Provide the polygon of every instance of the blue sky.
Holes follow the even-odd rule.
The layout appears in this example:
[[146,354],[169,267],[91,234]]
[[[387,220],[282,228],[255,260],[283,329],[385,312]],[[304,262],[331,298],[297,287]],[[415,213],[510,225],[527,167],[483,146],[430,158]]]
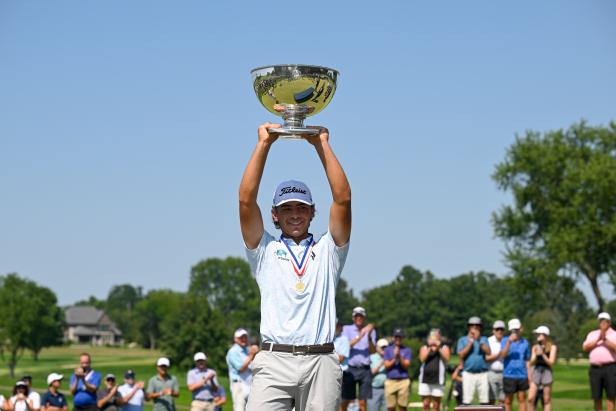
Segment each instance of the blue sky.
[[[328,126],[333,146],[349,176],[353,190],[354,222],[351,251],[343,275],[357,292],[392,280],[405,263],[447,277],[470,271],[508,272],[502,261],[503,243],[493,236],[490,215],[510,198],[497,190],[490,176],[517,134],[567,127],[583,118],[596,125],[615,120],[616,72],[616,5],[613,1],[429,2],[335,2],[79,1],[0,1],[0,273],[16,272],[54,289],[63,305],[91,295],[103,298],[113,284],[128,283],[150,288],[187,289],[190,267],[204,257],[243,256],[237,213],[237,188],[244,167],[255,144],[258,124],[277,119],[260,106],[251,87],[250,70],[261,65],[301,63],[335,67],[342,75],[331,106],[306,122]],[[272,149],[260,192],[260,203],[266,211],[276,184],[287,177],[305,180],[311,187],[319,209],[312,230],[321,234],[326,228],[330,195],[318,158],[306,142],[280,141]]]

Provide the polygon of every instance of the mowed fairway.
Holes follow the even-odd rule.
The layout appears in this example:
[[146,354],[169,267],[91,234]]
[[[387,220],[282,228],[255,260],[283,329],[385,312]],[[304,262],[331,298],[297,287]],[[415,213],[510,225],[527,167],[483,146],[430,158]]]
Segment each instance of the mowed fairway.
[[[50,372],[58,372],[65,375],[62,389],[66,393],[68,389],[68,377],[78,365],[79,354],[84,351],[91,352],[93,367],[103,375],[110,373],[115,374],[119,382],[122,382],[123,373],[128,369],[134,370],[137,374],[137,380],[147,381],[155,372],[154,361],[163,354],[155,350],[97,347],[73,346],[47,349],[42,352],[38,361],[34,361],[28,352],[19,361],[15,378],[9,377],[5,357],[2,361],[2,368],[0,372],[0,393],[7,398],[16,380],[27,374],[32,375],[35,389],[42,393],[46,388],[45,378]],[[572,411],[593,410],[592,403],[589,397],[588,367],[585,361],[575,361],[568,365],[563,360],[555,367],[555,377],[553,411]],[[189,410],[190,396],[186,386],[186,370],[179,370],[172,366],[170,372],[179,379],[181,390],[181,397],[177,400],[178,410]],[[224,405],[224,410],[231,410],[231,401],[226,374],[218,370],[219,379],[223,384],[228,394],[228,402]],[[417,394],[417,382],[413,380],[411,401],[417,404],[420,400]],[[147,403],[146,410],[152,409],[151,403]],[[453,410],[453,401],[449,409]],[[447,393],[450,386],[448,380]]]

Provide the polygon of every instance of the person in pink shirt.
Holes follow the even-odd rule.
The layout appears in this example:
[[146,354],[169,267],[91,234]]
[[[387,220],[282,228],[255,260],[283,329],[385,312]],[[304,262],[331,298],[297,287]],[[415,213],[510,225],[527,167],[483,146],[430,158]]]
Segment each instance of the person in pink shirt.
[[589,353],[590,370],[589,374],[590,380],[592,398],[593,398],[596,411],[603,411],[602,404],[603,390],[605,389],[607,400],[607,411],[615,411],[616,385],[616,331],[611,328],[611,316],[608,312],[603,312],[598,315],[599,325],[599,329],[591,331],[587,336],[583,344],[583,350]]

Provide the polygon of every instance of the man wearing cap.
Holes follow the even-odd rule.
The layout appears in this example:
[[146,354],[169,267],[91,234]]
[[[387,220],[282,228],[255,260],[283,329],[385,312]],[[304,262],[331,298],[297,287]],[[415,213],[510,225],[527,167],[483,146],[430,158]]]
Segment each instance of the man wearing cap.
[[70,391],[73,396],[73,402],[74,410],[79,411],[98,411],[97,402],[97,397],[96,393],[101,382],[101,374],[91,368],[91,358],[89,354],[84,352],[80,356],[80,365],[71,376],[70,381]]
[[193,359],[195,363],[195,367],[187,372],[187,385],[192,394],[191,411],[215,411],[214,398],[220,384],[217,379],[217,375],[215,371],[207,367],[207,357],[203,352],[199,352],[194,355]]
[[493,323],[493,334],[488,339],[491,354],[485,357],[489,365],[488,376],[490,404],[504,404],[503,378],[503,369],[504,367],[502,359],[499,354],[501,350],[501,343],[504,335],[505,325],[504,321],[498,320]]
[[265,124],[259,127],[257,144],[245,170],[239,190],[240,223],[248,259],[261,293],[261,325],[262,349],[253,362],[253,383],[247,406],[251,411],[266,410],[316,409],[333,410],[338,408],[342,375],[334,346],[336,316],[335,291],[348,252],[351,228],[351,190],[346,176],[329,143],[329,131],[320,127],[318,135],[306,136],[306,140],[313,146],[322,163],[333,196],[327,233],[317,240],[309,232],[310,223],[315,214],[315,208],[309,188],[302,182],[291,180],[281,183],[274,193],[271,215],[274,225],[283,232],[278,239],[265,231],[261,212],[257,203],[258,190],[269,151],[278,135],[268,133],[268,128],[277,128],[281,125]]
[[252,370],[251,365],[259,348],[255,345],[248,347],[248,331],[242,328],[238,328],[234,334],[234,343],[227,353],[226,360],[229,371],[229,379],[234,411],[244,411],[250,390],[252,379]]
[[65,396],[59,391],[63,377],[62,375],[55,373],[48,374],[47,380],[48,390],[42,395],[41,401],[42,411],[68,411],[68,405]]
[[476,392],[481,404],[489,404],[488,365],[486,361],[486,356],[491,354],[490,348],[487,338],[481,335],[482,320],[478,317],[473,315],[467,322],[468,334],[462,337],[458,340],[456,351],[463,362],[462,387],[463,387],[462,400],[465,405],[471,404]]
[[100,411],[118,411],[120,407],[124,404],[122,396],[118,391],[118,387],[116,384],[116,377],[112,374],[107,374],[105,378],[105,388],[99,391],[97,395],[97,405]]
[[175,411],[175,398],[179,397],[179,384],[177,378],[168,373],[168,368],[170,367],[170,363],[169,359],[165,357],[161,357],[156,361],[157,375],[151,377],[148,383],[146,391],[146,398],[149,400],[153,400],[153,411]]
[[129,370],[124,373],[124,384],[118,387],[118,391],[122,396],[123,405],[121,407],[120,411],[144,411],[145,394],[143,390],[144,386],[144,381],[135,381],[136,374],[133,370]]
[[412,354],[410,347],[403,346],[404,332],[400,327],[393,330],[394,343],[384,349],[384,364],[387,371],[387,378],[384,385],[385,391],[385,400],[388,411],[394,411],[397,405],[399,411],[405,411],[407,408],[409,396],[410,381],[408,372],[408,368],[411,364]]
[[528,341],[522,337],[523,328],[519,319],[511,319],[508,323],[508,327],[510,335],[503,338],[499,355],[503,360],[504,364],[503,375],[503,388],[505,395],[505,407],[507,411],[511,411],[514,395],[517,394],[519,407],[519,411],[526,411],[526,391],[528,390],[530,382],[530,347]]
[[371,381],[372,391],[372,396],[368,402],[368,410],[373,411],[382,411],[385,406],[385,400],[384,387],[387,376],[387,371],[384,364],[384,359],[383,357],[385,348],[389,346],[389,340],[382,338],[376,342],[376,352],[370,355],[372,382]]
[[[343,334],[349,339],[351,347],[348,362],[348,368],[343,375],[342,392],[342,409],[347,410],[349,403],[357,398],[359,405],[361,411],[365,411],[367,406],[367,400],[372,397],[372,375],[370,365],[370,354],[376,352],[376,332],[373,324],[366,324],[366,310],[362,307],[354,307],[352,312],[353,324],[344,326],[343,329]],[[357,388],[359,391],[359,396],[357,393]]]
[[32,404],[32,410],[30,411],[39,411],[41,407],[41,397],[39,393],[33,390],[32,385],[32,377],[29,375],[25,375],[27,376],[23,376],[21,380],[27,384],[29,393],[28,395],[28,399],[31,400]]
[[605,390],[607,401],[607,407],[608,411],[612,411],[615,409],[616,387],[616,333],[611,326],[611,318],[610,314],[606,312],[598,314],[599,328],[590,332],[587,336],[583,344],[583,350],[589,353],[590,370],[589,374],[591,390],[591,394],[594,401],[596,411],[602,410],[602,405],[603,391]]

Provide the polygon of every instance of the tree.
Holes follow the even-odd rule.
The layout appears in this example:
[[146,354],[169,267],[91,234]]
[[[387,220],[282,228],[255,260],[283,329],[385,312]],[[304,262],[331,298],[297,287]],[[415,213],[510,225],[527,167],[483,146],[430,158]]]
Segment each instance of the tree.
[[211,308],[221,313],[225,318],[225,323],[229,332],[240,327],[256,332],[259,330],[260,318],[260,296],[257,284],[251,273],[250,267],[245,260],[234,257],[227,257],[226,259],[212,258],[201,261],[191,268],[189,294],[200,297],[205,297],[209,303]]
[[138,340],[138,329],[135,309],[137,305],[143,298],[143,294],[142,287],[135,287],[129,284],[114,285],[109,292],[105,305],[105,311],[121,331],[126,341],[134,341]]
[[174,317],[182,317],[183,313],[180,310],[181,301],[185,298],[185,294],[170,290],[162,289],[151,291],[141,300],[135,305],[136,317],[136,324],[139,333],[138,337],[139,341],[144,347],[155,349],[162,334],[162,325],[167,318]]
[[14,377],[14,371],[18,361],[25,349],[32,349],[36,358],[42,348],[60,343],[62,334],[61,310],[56,303],[56,296],[48,288],[40,287],[34,282],[22,278],[14,273],[0,277],[0,319],[0,337],[2,352],[8,352],[8,364],[10,377]]
[[589,281],[600,311],[605,308],[605,301],[599,286],[600,276],[608,276],[616,286],[616,123],[612,122],[608,127],[590,127],[583,121],[565,130],[550,131],[542,134],[529,130],[524,137],[517,137],[515,142],[508,150],[504,161],[497,165],[493,178],[501,190],[510,191],[513,196],[513,204],[503,207],[492,216],[496,234],[507,243],[506,258],[514,273],[519,276],[537,279],[539,285],[543,287],[555,274],[568,274],[574,277],[583,276]]
[[353,290],[348,288],[348,283],[344,278],[340,278],[336,290],[336,295],[335,300],[337,316],[343,323],[351,322],[351,315],[353,308],[360,305],[359,299],[354,296]]

